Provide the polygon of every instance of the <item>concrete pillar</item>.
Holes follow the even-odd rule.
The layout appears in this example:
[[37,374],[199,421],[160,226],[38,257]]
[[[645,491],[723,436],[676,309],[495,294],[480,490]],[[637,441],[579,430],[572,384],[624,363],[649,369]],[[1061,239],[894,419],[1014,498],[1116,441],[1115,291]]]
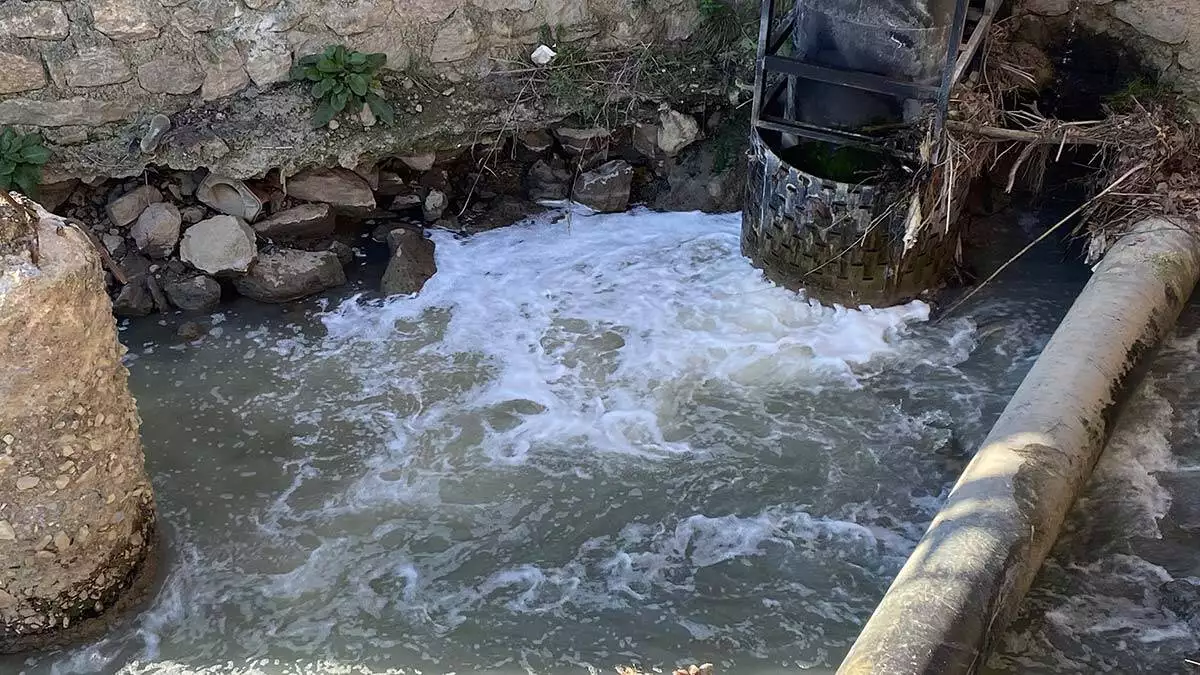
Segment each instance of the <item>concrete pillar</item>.
[[[155,507],[138,434],[139,420],[127,384],[127,376],[97,253],[84,235],[38,207],[38,261],[35,266],[25,248],[0,240],[0,653],[39,648],[97,633],[149,583],[155,542]],[[9,235],[24,228],[6,203],[0,200],[0,231]]]
[[839,675],[952,675],[977,672],[1010,621],[1054,541],[1069,510],[1090,475],[1104,445],[1124,389],[1129,385],[1138,362],[1171,328],[1200,277],[1200,241],[1176,224],[1158,218],[1140,223],[1107,254],[955,486],[942,509],[873,614],[838,671]]

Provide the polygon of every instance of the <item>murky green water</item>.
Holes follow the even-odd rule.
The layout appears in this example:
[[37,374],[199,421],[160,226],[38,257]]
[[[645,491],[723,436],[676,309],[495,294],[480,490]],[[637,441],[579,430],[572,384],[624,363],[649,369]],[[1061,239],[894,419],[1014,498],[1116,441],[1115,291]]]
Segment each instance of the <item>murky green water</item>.
[[768,673],[799,668],[824,673],[834,667],[1084,280],[1052,250],[1037,253],[959,316],[931,325],[924,305],[865,312],[822,308],[766,283],[738,253],[739,216],[637,213],[522,225],[463,240],[438,238],[439,273],[416,299],[329,298],[283,310],[241,303],[210,319],[211,334],[189,345],[173,337],[180,316],[124,329],[150,469],[160,504],[168,557],[163,585],[146,611],[106,638],[74,649],[0,662],[0,672],[171,674],[608,672],[615,664],[665,665],[709,661],[725,672]]

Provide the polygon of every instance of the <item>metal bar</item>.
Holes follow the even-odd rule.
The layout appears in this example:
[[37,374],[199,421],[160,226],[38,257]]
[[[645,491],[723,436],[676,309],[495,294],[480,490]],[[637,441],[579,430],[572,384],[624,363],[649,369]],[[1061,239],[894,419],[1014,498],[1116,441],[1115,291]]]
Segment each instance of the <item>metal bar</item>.
[[781,21],[781,24],[777,30],[771,34],[770,41],[767,48],[767,53],[774,55],[779,51],[790,36],[795,24],[798,10],[798,6],[795,6],[785,14]]
[[775,0],[760,0],[760,20],[755,67],[755,82],[752,107],[752,123],[756,125],[760,118],[763,104],[762,95],[765,83],[764,76],[764,68],[767,39],[770,34],[770,22],[774,12]]
[[883,145],[875,138],[844,131],[819,127],[801,122],[791,122],[775,116],[763,116],[753,125],[757,128],[783,133],[794,134],[812,140],[857,147],[911,161],[917,161],[914,153]]
[[869,73],[837,69],[805,63],[796,59],[764,54],[761,58],[762,66],[768,70],[797,76],[801,78],[893,96],[899,98],[908,98],[928,100],[937,98],[939,91],[937,87],[900,81]]
[[999,7],[999,0],[987,0],[983,13],[973,31],[964,50],[959,54],[951,80],[951,87],[955,86],[960,81],[988,33]]
[[784,103],[784,117],[789,121],[797,121],[796,98],[796,76],[790,74],[786,76],[786,97]]
[[[955,7],[955,12],[946,50],[946,57],[943,64],[943,71],[941,84],[937,96],[937,106],[934,117],[933,136],[937,149],[936,155],[940,155],[943,142],[942,133],[948,110],[950,94],[953,84],[952,77],[956,68],[952,67],[956,62],[958,52],[960,48],[965,27],[968,4],[968,0],[958,0]],[[934,156],[936,160],[940,161],[940,157]]]

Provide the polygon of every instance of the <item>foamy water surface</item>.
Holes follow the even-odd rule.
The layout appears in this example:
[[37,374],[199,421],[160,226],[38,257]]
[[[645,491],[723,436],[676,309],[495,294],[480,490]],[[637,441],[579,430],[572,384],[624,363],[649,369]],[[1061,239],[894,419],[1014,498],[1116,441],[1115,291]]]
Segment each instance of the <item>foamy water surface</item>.
[[863,311],[822,307],[767,283],[738,252],[739,216],[635,213],[564,220],[553,217],[465,239],[437,234],[439,272],[417,298],[335,297],[283,309],[241,304],[206,320],[213,332],[191,345],[172,337],[179,319],[139,323],[124,331],[168,548],[163,585],[142,614],[98,642],[49,654],[0,661],[0,672],[36,674],[258,674],[596,672],[629,662],[651,667],[710,661],[726,672],[765,673],[798,668],[826,671],[838,661],[1080,285],[1078,275],[1008,281],[962,316],[931,325],[925,304]]

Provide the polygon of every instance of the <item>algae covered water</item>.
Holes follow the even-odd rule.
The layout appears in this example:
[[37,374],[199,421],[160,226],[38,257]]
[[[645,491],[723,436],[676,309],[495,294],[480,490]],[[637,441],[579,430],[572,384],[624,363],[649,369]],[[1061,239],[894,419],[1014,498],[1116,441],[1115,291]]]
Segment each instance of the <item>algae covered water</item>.
[[0,661],[4,673],[238,674],[610,672],[616,665],[662,666],[709,661],[728,673],[834,668],[1081,284],[1080,274],[1029,257],[1038,274],[1009,279],[961,316],[932,324],[922,303],[884,310],[824,308],[765,281],[738,252],[739,215],[633,213],[590,217],[554,215],[466,239],[436,234],[439,271],[417,298],[332,297],[283,309],[241,303],[207,319],[209,335],[188,344],[173,336],[177,322],[140,322],[124,330],[150,470],[159,500],[166,550],[162,585],[142,613],[98,642],[52,653]]

